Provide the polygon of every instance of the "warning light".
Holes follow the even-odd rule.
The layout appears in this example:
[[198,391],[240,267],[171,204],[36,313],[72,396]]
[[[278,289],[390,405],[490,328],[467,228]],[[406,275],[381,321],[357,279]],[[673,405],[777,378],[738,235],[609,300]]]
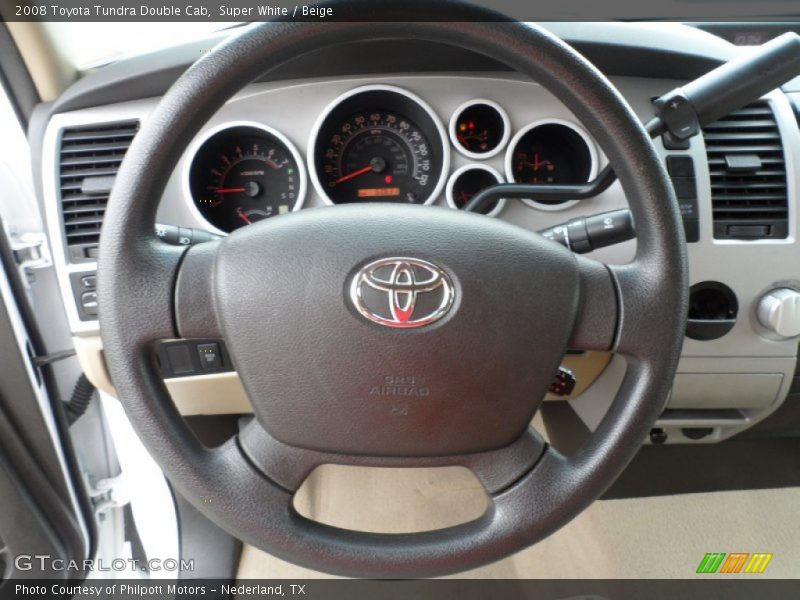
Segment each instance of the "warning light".
[[393,180],[392,176],[390,175],[386,175],[384,178],[385,183],[387,184],[391,184]]

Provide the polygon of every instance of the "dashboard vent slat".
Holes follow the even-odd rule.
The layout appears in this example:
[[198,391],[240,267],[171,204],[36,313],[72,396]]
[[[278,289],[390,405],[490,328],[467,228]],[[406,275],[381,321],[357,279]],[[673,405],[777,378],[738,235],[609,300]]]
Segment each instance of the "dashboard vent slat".
[[63,151],[61,163],[62,171],[62,177],[71,175],[68,168],[74,166],[99,165],[107,166],[108,165],[114,165],[118,166],[124,156],[124,152],[119,154],[115,153],[88,155],[90,156],[68,157],[64,157]]
[[131,140],[138,129],[138,122],[132,121],[130,122],[113,124],[106,126],[101,125],[84,128],[66,129],[62,135],[62,142],[66,143],[78,141],[91,141],[96,143],[105,140],[128,136]]
[[98,194],[86,193],[90,187],[85,183],[96,181],[96,178],[115,176],[128,148],[139,128],[139,121],[126,121],[103,124],[65,128],[61,133],[58,168],[59,198],[63,224],[70,260],[74,262],[85,260],[94,254],[89,251],[97,246],[108,197],[107,193]]
[[96,143],[98,140],[92,140],[88,143],[69,145],[66,142],[62,147],[62,155],[67,154],[76,154],[83,155],[101,152],[109,152],[120,151],[124,154],[130,144],[132,138],[104,143]]
[[776,140],[779,144],[780,136],[777,132],[769,131],[745,131],[745,128],[737,127],[734,129],[723,131],[706,130],[704,136],[707,141],[733,141],[738,142],[746,140]]
[[[85,177],[108,176],[116,175],[119,165],[120,164],[113,164],[104,168],[98,168],[98,167],[74,171],[66,169],[61,174],[62,185],[67,184],[77,184],[78,188],[82,187],[82,182]],[[121,159],[117,162],[121,164]]]
[[[710,177],[715,239],[785,239],[788,235],[788,196],[784,153],[779,129],[771,108],[766,102],[758,102],[737,111],[703,128]],[[737,170],[728,166],[749,158],[741,155],[752,155],[754,161],[753,170]]]
[[705,127],[705,131],[724,131],[736,128],[747,130],[758,129],[763,128],[768,129],[774,126],[774,122],[769,119],[761,119],[743,120],[735,120],[712,123]]

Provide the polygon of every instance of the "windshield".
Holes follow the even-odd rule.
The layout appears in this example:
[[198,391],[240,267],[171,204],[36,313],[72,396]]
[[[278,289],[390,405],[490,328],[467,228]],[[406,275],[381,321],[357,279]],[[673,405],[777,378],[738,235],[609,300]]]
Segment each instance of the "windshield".
[[141,54],[201,38],[213,32],[228,28],[238,23],[232,22],[112,22],[98,23],[74,22],[53,22],[44,24],[63,58],[79,70],[85,70],[124,58]]

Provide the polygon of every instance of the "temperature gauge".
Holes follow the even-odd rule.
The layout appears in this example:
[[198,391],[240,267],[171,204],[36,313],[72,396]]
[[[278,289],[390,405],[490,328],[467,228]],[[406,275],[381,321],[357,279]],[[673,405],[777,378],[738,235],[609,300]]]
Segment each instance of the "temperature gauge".
[[[453,208],[463,210],[467,203],[478,193],[489,187],[504,182],[502,175],[495,169],[487,165],[479,164],[469,164],[459,168],[451,175],[446,188],[446,197],[448,205]],[[494,202],[484,209],[481,213],[489,216],[496,216],[504,207],[507,200],[501,199]]]

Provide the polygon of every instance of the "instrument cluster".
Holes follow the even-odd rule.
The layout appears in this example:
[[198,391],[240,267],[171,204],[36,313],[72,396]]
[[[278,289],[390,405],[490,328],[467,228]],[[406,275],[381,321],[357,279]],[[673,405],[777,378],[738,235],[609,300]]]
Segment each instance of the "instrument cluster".
[[[214,232],[227,233],[265,219],[299,210],[305,201],[308,179],[323,202],[330,205],[372,202],[416,204],[432,204],[444,194],[448,207],[461,210],[475,194],[490,186],[506,182],[554,184],[576,184],[588,182],[597,173],[598,155],[593,141],[579,125],[562,119],[545,119],[526,124],[514,133],[508,114],[498,102],[484,98],[471,100],[456,108],[446,126],[424,99],[402,88],[388,85],[363,85],[340,95],[323,110],[312,129],[305,158],[285,135],[266,124],[244,121],[224,123],[203,134],[191,147],[184,177],[185,193],[192,207]],[[574,204],[570,201],[555,205],[525,200],[528,205],[541,210],[558,210]],[[484,215],[495,216],[502,212],[507,201],[500,200],[485,208]],[[451,154],[453,150],[469,161],[451,171]],[[504,153],[503,172],[485,161]]]

